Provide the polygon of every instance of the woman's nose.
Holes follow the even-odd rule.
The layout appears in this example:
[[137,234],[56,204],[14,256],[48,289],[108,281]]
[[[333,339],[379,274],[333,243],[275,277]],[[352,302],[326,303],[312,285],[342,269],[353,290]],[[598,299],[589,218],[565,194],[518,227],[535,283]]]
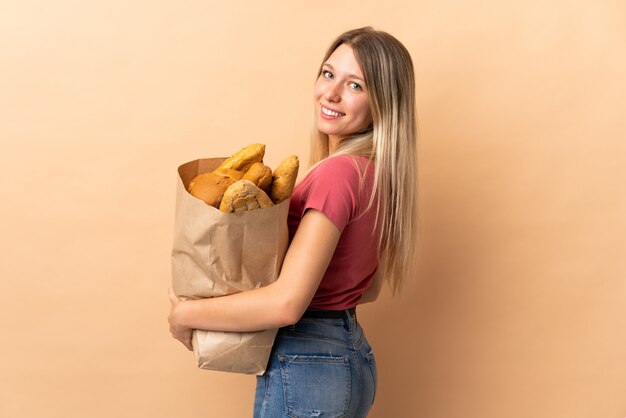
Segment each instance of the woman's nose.
[[325,96],[328,101],[334,102],[338,102],[341,100],[340,87],[337,83],[329,83],[326,87]]

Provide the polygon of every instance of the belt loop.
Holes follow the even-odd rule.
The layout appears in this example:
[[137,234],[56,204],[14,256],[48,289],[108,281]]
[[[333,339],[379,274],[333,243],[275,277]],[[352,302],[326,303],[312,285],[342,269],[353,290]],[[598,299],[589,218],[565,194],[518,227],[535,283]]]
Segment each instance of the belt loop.
[[354,309],[348,309],[346,310],[346,314],[345,321],[346,319],[347,328],[350,333],[354,332],[356,328],[356,308],[352,308]]

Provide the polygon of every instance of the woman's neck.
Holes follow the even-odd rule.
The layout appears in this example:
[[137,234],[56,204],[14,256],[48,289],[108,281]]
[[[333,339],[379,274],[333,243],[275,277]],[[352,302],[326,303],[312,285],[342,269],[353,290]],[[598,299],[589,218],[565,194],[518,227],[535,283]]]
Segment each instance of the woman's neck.
[[333,154],[337,149],[339,146],[341,142],[341,138],[337,136],[330,136],[329,134],[328,141],[328,147],[329,155]]

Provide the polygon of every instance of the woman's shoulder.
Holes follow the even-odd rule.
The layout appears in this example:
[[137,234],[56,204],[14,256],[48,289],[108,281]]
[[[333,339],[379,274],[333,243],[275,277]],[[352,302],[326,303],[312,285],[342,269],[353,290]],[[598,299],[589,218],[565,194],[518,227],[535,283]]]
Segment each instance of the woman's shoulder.
[[370,162],[368,158],[358,155],[351,155],[341,154],[343,155],[329,156],[323,160],[314,167],[312,171],[318,171],[322,173],[327,172],[340,172],[345,175],[350,175],[354,174],[358,176],[361,175],[368,166]]
[[373,163],[369,164],[370,160],[368,158],[356,155],[347,155],[343,154],[330,156],[322,160],[309,169],[302,180],[299,184],[299,188],[321,187],[338,191],[345,189],[356,190],[360,188],[364,179],[367,179],[366,183],[370,185],[373,172]]

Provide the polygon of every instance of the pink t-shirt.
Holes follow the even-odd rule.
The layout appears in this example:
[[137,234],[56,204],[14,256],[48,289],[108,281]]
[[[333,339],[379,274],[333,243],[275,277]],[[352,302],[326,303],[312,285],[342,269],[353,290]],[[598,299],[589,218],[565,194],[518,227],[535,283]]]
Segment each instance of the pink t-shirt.
[[379,223],[373,232],[376,216],[376,204],[364,213],[368,205],[374,180],[374,165],[363,156],[344,156],[328,157],[306,175],[306,176],[295,188],[292,194],[288,218],[290,239],[294,236],[300,222],[307,209],[314,209],[322,212],[342,232],[334,254],[310,305],[311,308],[334,310],[346,309],[356,306],[359,299],[370,284],[378,265],[378,241],[380,232]]

